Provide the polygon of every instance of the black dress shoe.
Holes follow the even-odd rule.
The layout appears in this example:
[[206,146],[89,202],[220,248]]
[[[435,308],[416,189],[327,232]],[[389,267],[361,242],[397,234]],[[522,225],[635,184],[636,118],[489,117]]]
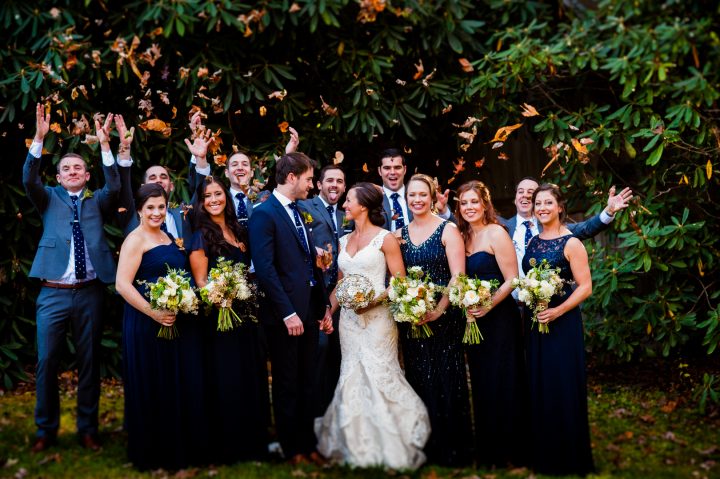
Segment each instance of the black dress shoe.
[[99,440],[97,436],[93,434],[80,434],[79,439],[80,445],[85,448],[94,451],[100,450],[101,446]]
[[42,452],[46,450],[52,446],[56,444],[56,438],[51,436],[43,436],[41,437],[37,437],[31,449],[31,453],[37,453]]

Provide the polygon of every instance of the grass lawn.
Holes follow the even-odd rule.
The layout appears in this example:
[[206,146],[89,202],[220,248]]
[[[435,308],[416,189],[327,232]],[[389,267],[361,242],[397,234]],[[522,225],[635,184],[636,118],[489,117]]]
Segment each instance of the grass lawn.
[[[703,358],[681,362],[668,360],[636,363],[622,366],[592,366],[589,370],[589,399],[591,432],[597,477],[660,478],[705,478],[720,477],[720,408],[712,404],[703,416],[699,413],[692,391],[702,380],[702,372],[708,372],[720,377],[720,360]],[[103,382],[100,417],[103,446],[101,451],[93,453],[78,447],[74,432],[75,380],[73,373],[63,373],[61,380],[61,426],[58,446],[38,455],[28,452],[34,437],[33,409],[35,400],[33,385],[23,385],[0,396],[0,477],[14,478],[49,477],[76,478],[147,478],[171,477],[180,478],[206,477],[227,478],[347,478],[393,477],[486,479],[540,477],[525,469],[504,470],[450,469],[429,465],[410,475],[373,470],[352,470],[344,468],[292,467],[278,463],[246,463],[223,467],[184,470],[173,473],[162,471],[139,473],[126,462],[125,437],[121,430],[123,402],[121,383],[113,379]]]

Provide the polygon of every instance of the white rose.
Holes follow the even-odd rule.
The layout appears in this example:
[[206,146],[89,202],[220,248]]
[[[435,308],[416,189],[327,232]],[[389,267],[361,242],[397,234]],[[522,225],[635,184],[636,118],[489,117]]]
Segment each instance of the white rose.
[[528,287],[531,289],[535,289],[539,287],[540,283],[538,280],[534,279],[530,279],[528,282]]
[[412,314],[417,317],[420,317],[424,315],[426,311],[424,305],[423,305],[417,304],[419,305],[412,306],[411,309]]
[[531,298],[530,294],[525,290],[521,288],[518,292],[518,300],[526,304],[528,303]]
[[397,295],[395,289],[391,287],[388,293],[388,297],[391,301],[395,301],[397,299]]
[[465,293],[465,294],[462,301],[462,305],[466,307],[472,306],[478,303],[479,299],[479,297],[476,291],[470,290]]
[[490,282],[484,280],[480,282],[480,286],[486,289],[490,290],[492,286],[490,283]]
[[545,281],[541,281],[540,288],[540,293],[543,297],[548,298],[549,298],[554,294],[555,288],[550,282]]
[[407,295],[413,298],[417,297],[419,293],[419,288],[417,287],[412,287],[407,289]]

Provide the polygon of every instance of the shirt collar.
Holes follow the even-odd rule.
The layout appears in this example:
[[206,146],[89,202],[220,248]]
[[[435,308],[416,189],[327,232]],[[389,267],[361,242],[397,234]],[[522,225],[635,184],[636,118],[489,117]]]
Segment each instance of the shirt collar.
[[536,219],[534,216],[527,220],[518,214],[516,214],[516,224],[519,225],[523,225],[525,221],[529,221],[531,222],[533,227],[537,227]]
[[288,198],[281,193],[276,189],[273,189],[273,194],[278,200],[282,205],[282,206],[287,208],[289,204],[293,202],[293,201]]
[[385,196],[387,196],[390,200],[393,193],[398,193],[400,198],[404,198],[405,196],[405,186],[403,185],[402,184],[401,188],[396,191],[393,191],[387,188],[383,185],[383,189]]

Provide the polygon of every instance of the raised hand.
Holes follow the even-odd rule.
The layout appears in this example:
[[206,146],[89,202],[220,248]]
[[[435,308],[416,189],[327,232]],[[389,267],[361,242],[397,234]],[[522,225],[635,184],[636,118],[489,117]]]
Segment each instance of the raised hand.
[[205,133],[206,128],[202,123],[203,113],[199,110],[194,113],[190,120],[189,126],[191,133],[191,140],[194,140],[196,136]]
[[289,126],[290,138],[285,149],[286,154],[296,152],[300,141],[298,132],[293,128]]
[[436,193],[435,202],[438,213],[444,213],[446,209],[449,197],[450,189],[446,189],[443,193],[438,189]]
[[104,123],[101,124],[100,120],[101,116],[96,115],[94,119],[96,136],[99,143],[100,143],[102,151],[110,151],[110,145],[109,147],[110,137],[110,133],[112,129],[113,114],[109,112],[105,119]]
[[129,150],[134,138],[135,127],[131,127],[128,131],[122,115],[116,115],[114,119],[115,119],[115,124],[117,128],[120,141],[120,153],[123,150]]
[[206,160],[208,147],[213,142],[212,131],[208,130],[204,130],[193,136],[195,136],[192,142],[187,138],[184,140],[191,154],[195,156],[198,161],[199,166],[200,162]]
[[36,107],[36,131],[34,139],[35,143],[36,142],[42,143],[45,137],[49,131],[50,125],[50,113],[45,114],[45,109],[44,104],[38,103]]
[[609,191],[609,196],[607,204],[607,210],[608,214],[613,215],[618,211],[622,210],[628,206],[630,201],[633,197],[631,189],[627,187],[622,190],[619,194],[615,195],[615,186],[613,185]]

